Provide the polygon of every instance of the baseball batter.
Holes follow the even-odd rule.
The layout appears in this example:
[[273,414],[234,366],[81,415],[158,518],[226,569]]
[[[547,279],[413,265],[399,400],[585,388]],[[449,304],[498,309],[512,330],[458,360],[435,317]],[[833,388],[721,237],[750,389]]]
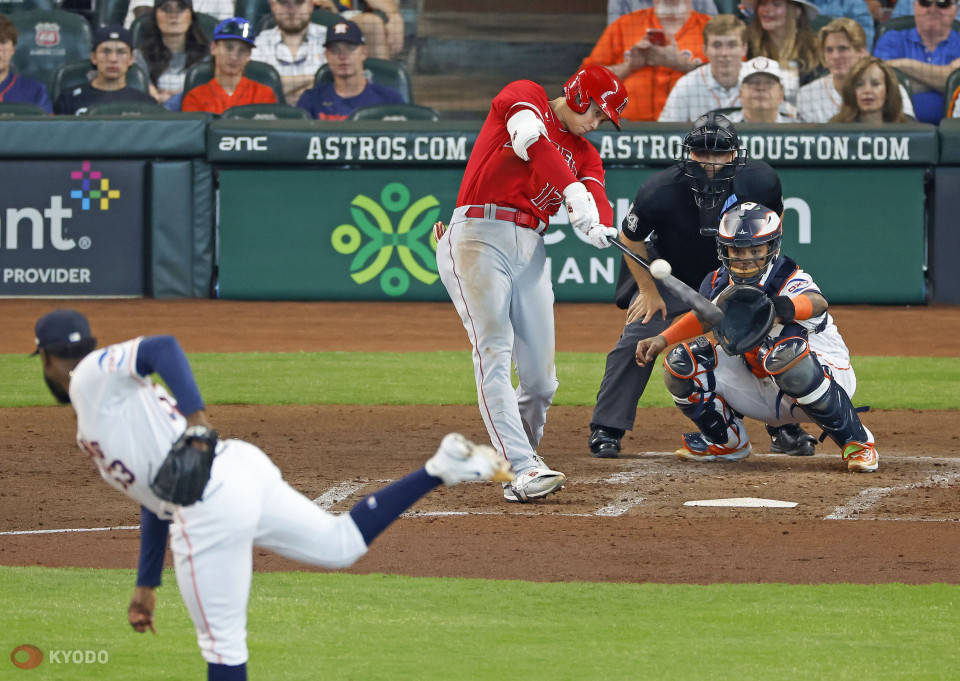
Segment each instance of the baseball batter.
[[711,328],[691,311],[657,336],[639,341],[636,347],[636,362],[644,367],[669,345],[694,338],[675,347],[664,359],[664,380],[678,407],[700,430],[685,435],[676,456],[684,461],[744,460],[752,451],[741,415],[776,424],[812,421],[836,442],[849,471],[870,472],[878,470],[878,457],[872,433],[864,427],[850,399],[856,390],[856,379],[848,351],[816,283],[792,260],[779,254],[782,230],[778,213],[762,205],[747,202],[724,213],[716,239],[722,267],[705,277],[699,293],[718,304],[725,314],[715,330],[720,348],[699,335]]
[[[307,563],[333,568],[349,566],[364,554],[374,538],[417,500],[442,482],[449,485],[468,480],[513,479],[503,458],[488,446],[476,446],[457,434],[448,434],[426,466],[362,500],[348,514],[334,515],[323,510],[288,485],[270,459],[254,445],[234,438],[217,442],[202,499],[188,506],[179,506],[157,497],[151,484],[172,447],[188,427],[209,428],[205,407],[185,355],[174,337],[166,336],[141,337],[98,350],[85,316],[73,310],[55,310],[36,323],[36,343],[47,385],[58,401],[72,404],[77,416],[77,443],[95,462],[104,481],[142,505],[140,555],[137,584],[127,615],[136,631],[154,630],[153,615],[169,530],[178,586],[195,626],[201,652],[208,665],[208,680],[246,680],[246,612],[252,573],[252,550],[255,545]],[[155,372],[170,386],[173,396],[149,378]]]
[[[542,87],[528,80],[510,83],[496,96],[469,158],[449,228],[438,240],[437,259],[440,276],[460,316],[471,343],[480,410],[493,445],[510,461],[517,476],[512,484],[504,485],[504,499],[519,502],[542,498],[562,488],[565,474],[548,468],[537,452],[548,410],[557,387],[552,286],[542,237],[550,218],[565,200],[571,224],[599,248],[605,248],[618,231],[612,227],[613,213],[604,191],[604,172],[599,153],[583,136],[609,120],[619,129],[619,117],[628,100],[622,82],[607,69],[593,65],[576,72],[565,85],[564,96],[550,100]],[[516,391],[511,383],[511,359],[520,382]]]

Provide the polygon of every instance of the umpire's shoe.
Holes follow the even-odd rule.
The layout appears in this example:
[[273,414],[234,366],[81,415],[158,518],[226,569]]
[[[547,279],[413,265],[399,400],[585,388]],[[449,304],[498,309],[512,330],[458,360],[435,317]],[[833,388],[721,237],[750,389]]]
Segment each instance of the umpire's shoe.
[[594,426],[591,432],[591,436],[589,440],[589,447],[591,456],[595,458],[619,458],[621,449],[621,439],[624,434],[623,430],[616,429],[599,426]]
[[767,425],[766,429],[771,438],[770,451],[774,453],[784,453],[791,456],[812,456],[815,452],[816,438],[806,433],[799,424],[786,424],[778,427]]

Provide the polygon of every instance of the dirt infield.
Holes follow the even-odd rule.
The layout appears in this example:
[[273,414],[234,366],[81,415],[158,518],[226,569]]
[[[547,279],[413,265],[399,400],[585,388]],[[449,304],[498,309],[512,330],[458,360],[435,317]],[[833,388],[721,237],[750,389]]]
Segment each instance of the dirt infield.
[[[669,454],[687,423],[675,409],[642,409],[636,430],[625,438],[623,459],[595,461],[585,453],[590,408],[557,407],[551,410],[542,447],[548,462],[566,473],[570,482],[562,492],[534,505],[506,504],[495,485],[473,484],[431,494],[387,532],[350,572],[527,579],[546,581],[870,583],[960,582],[960,427],[959,412],[873,411],[864,417],[880,443],[881,471],[873,476],[844,473],[835,448],[827,442],[810,459],[770,455],[760,451],[739,464],[697,466],[678,462]],[[451,306],[442,304],[254,303],[219,301],[4,301],[0,353],[30,352],[34,319],[60,304],[86,312],[102,344],[142,334],[174,333],[188,351],[466,350],[466,338]],[[334,510],[345,510],[366,493],[420,465],[444,433],[454,429],[483,440],[485,432],[476,407],[377,407],[344,405],[296,407],[213,406],[209,412],[223,434],[252,441],[270,454],[296,488]],[[128,499],[108,489],[75,446],[72,410],[53,408],[0,409],[0,533],[136,526],[138,511]],[[833,310],[853,355],[958,356],[960,307],[848,307]],[[127,528],[93,532],[0,535],[0,565],[134,567],[138,533]],[[605,352],[616,341],[623,314],[607,305],[560,305],[557,310],[559,351]],[[685,508],[685,500],[756,496],[799,502],[789,509]],[[306,569],[264,553],[257,558],[258,569]],[[748,424],[754,442],[765,443],[761,424]]]

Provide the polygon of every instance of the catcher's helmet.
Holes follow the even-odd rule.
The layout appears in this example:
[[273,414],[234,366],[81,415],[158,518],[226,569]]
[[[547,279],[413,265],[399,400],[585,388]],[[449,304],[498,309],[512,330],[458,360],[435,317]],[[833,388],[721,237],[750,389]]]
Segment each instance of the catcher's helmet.
[[579,70],[564,84],[564,92],[567,105],[574,111],[581,114],[586,113],[589,108],[591,100],[596,102],[601,109],[610,119],[616,128],[620,130],[619,117],[627,104],[628,98],[625,86],[613,72],[602,66],[590,65]]
[[[728,271],[733,282],[737,284],[751,284],[759,282],[766,270],[779,254],[782,235],[782,228],[780,219],[776,212],[762,205],[750,202],[746,202],[727,211],[721,219],[716,239],[719,258]],[[734,258],[729,251],[730,247],[745,248],[752,248],[767,244],[766,255]]]
[[[701,223],[700,230],[703,235],[714,236],[717,232],[717,224],[723,204],[730,193],[730,188],[736,167],[745,164],[745,150],[741,149],[738,133],[732,123],[722,114],[711,111],[699,117],[693,124],[690,132],[686,135],[676,162],[691,183],[697,205],[700,210]],[[719,167],[714,166],[714,173],[708,173],[700,162],[693,160],[690,155],[690,151],[701,152],[734,152],[733,159]]]

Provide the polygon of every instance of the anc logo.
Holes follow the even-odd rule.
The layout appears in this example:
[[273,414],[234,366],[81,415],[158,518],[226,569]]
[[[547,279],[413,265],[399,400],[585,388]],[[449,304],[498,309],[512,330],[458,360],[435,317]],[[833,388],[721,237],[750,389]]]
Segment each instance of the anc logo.
[[[335,250],[344,255],[355,254],[350,264],[351,276],[357,284],[362,285],[378,277],[381,289],[389,296],[401,296],[410,288],[410,276],[427,285],[431,285],[438,279],[435,255],[436,245],[431,228],[440,215],[439,201],[431,195],[419,199],[411,205],[410,190],[402,183],[390,183],[383,188],[379,204],[363,194],[355,196],[350,205],[350,211],[355,224],[341,224],[333,230],[331,241]],[[388,266],[395,251],[402,266]],[[400,218],[395,228],[388,211]],[[366,235],[371,240],[361,247],[362,235]],[[429,246],[420,241],[426,235]]]
[[90,210],[91,199],[98,200],[100,210],[105,211],[109,210],[110,199],[120,199],[120,190],[110,190],[110,180],[102,177],[102,172],[92,170],[90,161],[84,160],[81,170],[71,172],[71,179],[80,182],[80,189],[71,189],[70,198],[81,200],[81,209],[85,211]]

